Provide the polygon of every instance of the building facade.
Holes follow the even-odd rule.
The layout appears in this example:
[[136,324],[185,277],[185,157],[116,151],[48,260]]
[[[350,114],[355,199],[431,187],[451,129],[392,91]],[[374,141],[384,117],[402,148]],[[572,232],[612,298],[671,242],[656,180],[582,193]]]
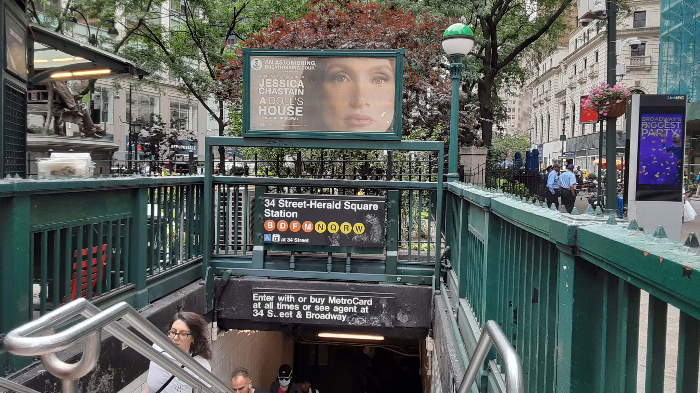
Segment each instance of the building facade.
[[[599,136],[597,124],[581,124],[580,119],[580,101],[595,87],[606,81],[607,55],[606,30],[604,24],[595,22],[579,26],[569,34],[568,46],[560,46],[554,54],[538,65],[534,78],[529,82],[528,87],[532,92],[532,112],[530,118],[534,147],[540,148],[543,166],[564,160],[592,171],[597,169],[594,161],[598,159],[598,144]],[[616,26],[619,40],[635,37],[640,40],[640,44],[626,45],[617,60],[619,64],[624,64],[624,75],[618,75],[618,80],[635,93],[656,93],[659,68],[660,1],[632,1],[633,12]],[[617,124],[618,147],[624,147],[623,125],[620,119]]]
[[691,180],[696,178],[700,172],[700,2],[689,0],[674,1],[666,0],[661,0],[661,9],[659,87],[658,94],[686,94],[688,98],[688,103],[686,123],[686,141],[685,152],[686,174]]
[[524,89],[513,91],[509,91],[501,94],[503,104],[505,109],[506,119],[498,125],[498,131],[505,135],[511,136],[528,133],[530,114],[530,92]]

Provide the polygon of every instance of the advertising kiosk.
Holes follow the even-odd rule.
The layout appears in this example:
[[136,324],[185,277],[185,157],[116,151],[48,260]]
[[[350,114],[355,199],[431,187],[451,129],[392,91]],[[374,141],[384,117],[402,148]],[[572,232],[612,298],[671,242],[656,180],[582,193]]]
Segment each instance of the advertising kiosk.
[[637,220],[639,226],[644,228],[646,232],[652,232],[659,226],[663,226],[669,239],[680,241],[683,210],[683,174],[686,103],[688,98],[684,95],[633,95],[627,112],[630,140],[629,157],[628,218]]

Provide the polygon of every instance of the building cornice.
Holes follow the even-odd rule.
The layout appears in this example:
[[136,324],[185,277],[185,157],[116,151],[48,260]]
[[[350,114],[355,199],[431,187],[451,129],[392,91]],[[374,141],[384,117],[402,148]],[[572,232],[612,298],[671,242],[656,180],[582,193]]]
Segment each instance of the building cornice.
[[[582,46],[577,49],[576,51],[572,52],[561,60],[562,64],[568,65],[573,61],[577,60],[582,56],[589,53],[591,49],[600,44],[605,42],[606,38],[606,30],[600,30],[602,31]],[[618,39],[622,39],[627,37],[640,36],[647,38],[653,37],[658,38],[660,33],[660,27],[648,27],[644,28],[631,28],[617,31]]]

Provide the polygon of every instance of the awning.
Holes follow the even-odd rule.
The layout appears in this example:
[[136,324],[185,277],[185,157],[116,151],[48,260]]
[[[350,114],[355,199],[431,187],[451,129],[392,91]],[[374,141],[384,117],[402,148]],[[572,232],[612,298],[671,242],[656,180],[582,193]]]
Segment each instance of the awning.
[[30,37],[34,39],[34,54],[33,59],[34,75],[30,75],[30,83],[36,84],[48,79],[65,81],[71,80],[98,79],[131,76],[147,76],[147,72],[137,67],[129,60],[98,48],[60,34],[51,30],[35,24],[30,24]]

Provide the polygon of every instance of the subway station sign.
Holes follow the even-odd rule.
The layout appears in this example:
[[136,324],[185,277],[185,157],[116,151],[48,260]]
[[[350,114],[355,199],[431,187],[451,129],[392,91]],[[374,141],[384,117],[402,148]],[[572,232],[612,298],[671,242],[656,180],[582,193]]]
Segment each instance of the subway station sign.
[[384,197],[366,196],[315,195],[287,194],[265,194],[262,202],[263,224],[263,242],[267,245],[283,244],[290,245],[378,248],[384,248],[385,201]]
[[243,101],[243,136],[290,138],[367,139],[401,139],[401,115],[403,67],[404,50],[280,50],[243,48],[244,78]]
[[395,296],[390,293],[343,291],[268,288],[264,287],[253,287],[251,292],[252,310],[252,320],[266,322],[299,323],[336,325],[392,327],[394,322],[395,308]]

